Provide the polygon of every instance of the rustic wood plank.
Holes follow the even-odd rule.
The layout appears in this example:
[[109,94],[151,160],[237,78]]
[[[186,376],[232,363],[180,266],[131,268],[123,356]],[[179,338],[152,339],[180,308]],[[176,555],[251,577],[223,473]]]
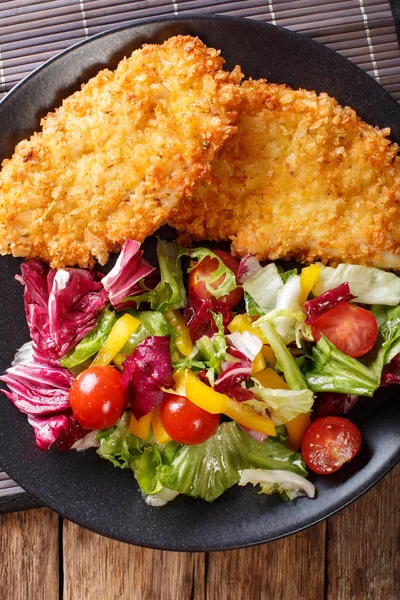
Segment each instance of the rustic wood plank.
[[58,550],[59,528],[59,516],[48,509],[41,509],[2,515],[0,517],[0,598],[6,600],[59,600],[59,554]]
[[399,543],[400,523],[400,466],[398,466],[374,488],[352,505],[329,520],[328,525],[328,539],[327,600],[394,600],[400,597],[400,581],[398,576],[400,568],[400,547]]
[[205,558],[203,554],[178,553],[150,550],[127,545],[99,536],[65,520],[63,531],[64,597],[68,600],[93,600],[117,598],[123,600],[204,600],[204,574]]
[[213,600],[320,600],[324,598],[326,523],[322,523],[306,531],[275,542],[243,550],[209,554],[206,574],[206,600]]

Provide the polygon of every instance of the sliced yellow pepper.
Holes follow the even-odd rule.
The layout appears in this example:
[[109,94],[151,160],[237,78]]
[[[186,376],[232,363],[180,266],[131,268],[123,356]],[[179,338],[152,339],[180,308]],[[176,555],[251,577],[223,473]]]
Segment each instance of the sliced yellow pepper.
[[253,328],[252,324],[253,322],[249,316],[245,314],[237,314],[228,325],[228,329],[231,333],[236,332],[242,333],[246,331],[258,337],[264,344],[268,342],[263,335],[260,329]]
[[309,266],[303,268],[300,275],[301,293],[301,303],[304,304],[308,297],[308,296],[315,285],[319,277],[321,268],[320,265],[312,264]]
[[266,368],[266,364],[262,351],[261,349],[260,351],[253,360],[252,373],[253,374],[263,370]]
[[229,398],[227,407],[224,411],[224,414],[228,416],[236,422],[253,430],[272,436],[276,436],[276,429],[273,421],[258,414],[249,406]]
[[147,440],[149,436],[152,419],[152,412],[150,412],[139,419],[138,421],[132,413],[131,417],[130,428],[130,432],[138,437],[143,440]]
[[309,413],[301,413],[293,419],[285,424],[288,434],[288,439],[285,444],[289,449],[296,451],[300,448],[303,438],[307,430],[311,423],[311,421]]
[[176,386],[177,393],[184,395],[192,402],[201,408],[212,414],[219,414],[224,412],[229,400],[228,396],[217,392],[212,388],[198,379],[193,372],[189,370],[177,371],[173,376]]
[[158,444],[165,444],[172,440],[172,439],[166,431],[163,425],[161,418],[161,405],[158,405],[152,412],[152,426],[154,435]]
[[189,331],[186,325],[185,319],[178,310],[168,310],[163,313],[168,322],[178,331],[178,335],[175,342],[178,349],[183,356],[188,356],[192,350],[192,346],[193,346]]
[[278,373],[271,368],[266,368],[254,374],[254,378],[260,382],[263,387],[271,389],[288,389],[288,386],[281,376],[280,378]]
[[126,358],[126,354],[125,356],[122,352],[118,352],[111,361],[120,369],[122,369],[122,364]]
[[111,330],[102,347],[93,361],[91,366],[102,365],[108,365],[113,359],[122,349],[132,334],[138,327],[140,325],[140,321],[129,314],[125,314],[117,321]]
[[272,349],[269,345],[265,344],[264,344],[262,348],[263,358],[264,356],[265,361],[268,366],[273,368],[275,364],[276,360],[275,355]]

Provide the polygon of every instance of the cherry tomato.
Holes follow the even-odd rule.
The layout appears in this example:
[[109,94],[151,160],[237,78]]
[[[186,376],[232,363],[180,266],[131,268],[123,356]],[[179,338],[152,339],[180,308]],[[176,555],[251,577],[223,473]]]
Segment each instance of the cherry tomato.
[[[189,295],[191,291],[195,293],[205,300],[211,299],[213,296],[207,289],[206,284],[210,279],[211,274],[218,268],[218,263],[216,259],[206,257],[191,270],[189,277]],[[240,286],[228,294],[217,300],[231,308],[237,304],[243,298],[243,291]],[[215,250],[214,252],[236,276],[239,266],[239,262],[231,255],[226,251]],[[225,275],[223,275],[211,285],[217,289],[223,283]]]
[[121,374],[115,368],[108,366],[97,366],[91,367],[80,373],[73,383],[70,392],[70,404],[78,422],[83,427],[87,429],[105,429],[114,425],[122,415],[125,405],[125,397],[122,386]]
[[377,322],[372,313],[367,310],[357,306],[352,305],[346,302],[341,302],[320,316],[314,323],[312,327],[313,334],[315,341],[319,340],[322,334],[342,352],[354,358],[360,357],[369,351],[374,345],[377,339],[378,333],[378,327]]
[[161,405],[161,421],[166,431],[172,439],[178,442],[189,445],[199,444],[205,441],[215,433],[218,427],[220,420],[220,414],[212,414],[197,406],[185,397],[177,395],[167,394]]
[[360,449],[361,443],[361,435],[359,430],[352,422],[347,419],[340,417],[331,416],[318,419],[312,423],[306,432],[302,442],[302,455],[308,467],[316,473],[323,475],[332,473],[338,470],[344,463],[348,462],[356,456]]

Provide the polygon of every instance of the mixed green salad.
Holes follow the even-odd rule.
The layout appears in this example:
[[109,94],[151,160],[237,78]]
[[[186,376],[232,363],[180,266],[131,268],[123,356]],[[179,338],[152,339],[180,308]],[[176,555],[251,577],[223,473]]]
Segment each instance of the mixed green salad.
[[24,286],[25,311],[31,338],[18,352],[11,366],[0,379],[9,387],[1,391],[26,415],[41,449],[80,450],[96,447],[98,455],[119,468],[132,470],[148,505],[160,506],[182,494],[212,502],[233,485],[259,484],[262,494],[278,493],[285,500],[315,495],[315,487],[307,478],[309,470],[321,475],[333,473],[357,454],[362,443],[360,431],[345,415],[356,405],[359,396],[371,397],[380,386],[400,383],[400,279],[393,273],[357,265],[340,264],[335,268],[319,264],[285,267],[272,263],[262,265],[251,255],[239,261],[227,252],[205,248],[185,249],[173,242],[158,240],[158,267],[145,262],[140,244],[128,239],[109,274],[74,268],[54,270],[35,259],[22,264],[19,280]]

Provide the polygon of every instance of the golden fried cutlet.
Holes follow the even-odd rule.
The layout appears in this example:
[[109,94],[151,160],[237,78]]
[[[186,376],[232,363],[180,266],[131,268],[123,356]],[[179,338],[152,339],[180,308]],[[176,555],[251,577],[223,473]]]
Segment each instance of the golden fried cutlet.
[[103,70],[41,121],[42,131],[19,143],[12,158],[3,162],[0,178],[0,253],[23,257],[39,257],[56,267],[75,265],[85,267],[94,263],[94,258],[103,264],[107,261],[109,252],[118,250],[128,237],[141,241],[167,221],[170,211],[192,187],[195,182],[206,176],[215,153],[234,131],[240,99],[240,68],[230,74],[222,70],[223,60],[215,49],[208,48],[197,38],[177,36],[160,45],[146,45],[121,61],[115,71]]
[[244,104],[238,123],[238,133],[229,139],[213,161],[210,181],[195,188],[192,196],[170,222],[181,234],[181,241],[187,242],[193,239],[224,240],[231,239],[233,252],[242,257],[247,251],[261,259],[295,258],[300,261],[347,262],[400,270],[400,162],[397,145],[386,139],[391,131],[374,128],[359,119],[352,109],[342,107],[328,95],[302,90],[295,91],[283,85],[268,84],[264,81],[248,81],[243,84]]

